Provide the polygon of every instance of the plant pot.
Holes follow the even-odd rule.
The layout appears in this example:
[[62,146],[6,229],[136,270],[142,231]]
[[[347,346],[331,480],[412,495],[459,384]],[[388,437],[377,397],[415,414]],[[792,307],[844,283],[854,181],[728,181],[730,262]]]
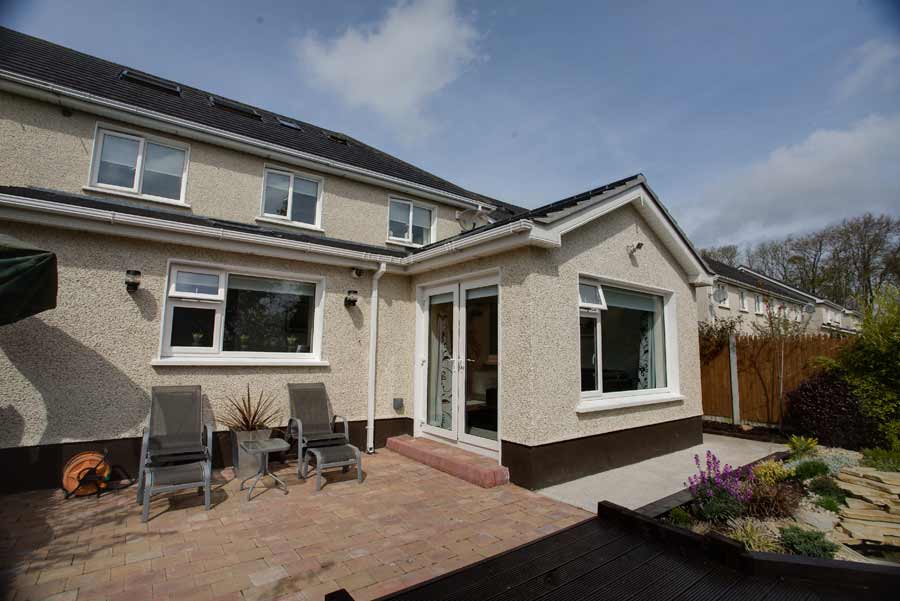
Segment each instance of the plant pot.
[[246,431],[231,431],[232,454],[232,458],[235,474],[239,479],[243,479],[253,475],[258,471],[260,455],[248,453],[241,448],[240,443],[244,441],[253,440],[265,440],[271,438],[272,429],[262,429],[264,430]]

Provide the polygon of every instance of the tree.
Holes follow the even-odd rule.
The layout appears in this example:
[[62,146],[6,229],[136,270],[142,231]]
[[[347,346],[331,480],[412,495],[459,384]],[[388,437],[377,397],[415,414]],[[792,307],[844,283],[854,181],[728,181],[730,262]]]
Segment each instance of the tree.
[[723,245],[723,246],[704,248],[700,249],[700,252],[703,257],[717,261],[736,268],[740,262],[740,254],[737,245]]

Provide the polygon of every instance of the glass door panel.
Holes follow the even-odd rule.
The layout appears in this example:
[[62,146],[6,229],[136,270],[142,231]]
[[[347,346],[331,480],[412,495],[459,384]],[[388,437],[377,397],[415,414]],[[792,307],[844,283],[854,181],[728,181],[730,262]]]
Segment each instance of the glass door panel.
[[498,435],[498,372],[499,360],[498,337],[498,293],[496,285],[482,286],[463,284],[464,305],[461,316],[461,356],[465,358],[461,363],[461,383],[462,388],[460,412],[462,419],[460,439],[481,446],[496,447]]
[[456,422],[455,415],[457,360],[456,349],[457,289],[454,285],[449,291],[446,287],[427,294],[427,356],[425,421],[422,427],[455,438]]

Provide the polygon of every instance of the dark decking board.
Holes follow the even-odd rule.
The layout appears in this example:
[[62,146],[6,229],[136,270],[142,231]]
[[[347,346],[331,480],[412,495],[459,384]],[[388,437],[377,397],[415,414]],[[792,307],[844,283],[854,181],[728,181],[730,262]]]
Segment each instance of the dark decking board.
[[[533,542],[399,592],[383,597],[379,601],[804,601],[835,601],[843,599],[892,599],[899,574],[866,566],[858,568],[865,582],[860,589],[859,578],[849,578],[850,584],[846,589],[842,571],[856,569],[845,562],[831,562],[834,572],[827,572],[829,565],[809,559],[794,569],[797,559],[787,562],[780,572],[772,566],[772,557],[733,551],[718,541],[687,533],[681,534],[635,513],[604,503],[599,516]],[[331,599],[352,599],[352,596],[336,596]]]

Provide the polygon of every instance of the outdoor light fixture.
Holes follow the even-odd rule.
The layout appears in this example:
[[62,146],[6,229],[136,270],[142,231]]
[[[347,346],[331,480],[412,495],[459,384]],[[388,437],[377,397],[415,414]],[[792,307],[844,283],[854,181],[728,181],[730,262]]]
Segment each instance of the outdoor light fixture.
[[358,297],[358,290],[348,290],[344,302],[345,306],[349,307],[357,305]]
[[137,270],[127,270],[125,276],[125,280],[126,288],[127,292],[132,293],[136,292],[138,290],[141,280],[141,272]]

